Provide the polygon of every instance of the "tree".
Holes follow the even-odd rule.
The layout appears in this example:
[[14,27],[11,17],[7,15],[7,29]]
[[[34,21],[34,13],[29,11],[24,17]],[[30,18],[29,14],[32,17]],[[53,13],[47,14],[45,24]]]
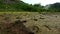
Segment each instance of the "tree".
[[55,4],[50,4],[48,8],[50,11],[55,12],[60,12],[60,3],[53,3]]

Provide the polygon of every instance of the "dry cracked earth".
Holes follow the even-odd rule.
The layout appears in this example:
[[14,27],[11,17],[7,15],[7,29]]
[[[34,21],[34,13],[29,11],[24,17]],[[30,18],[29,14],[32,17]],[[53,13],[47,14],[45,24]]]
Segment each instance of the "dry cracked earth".
[[60,14],[58,13],[35,13],[31,12],[33,13],[20,13],[12,14],[14,13],[9,14],[8,12],[8,14],[4,13],[5,14],[0,14],[0,34],[60,34]]

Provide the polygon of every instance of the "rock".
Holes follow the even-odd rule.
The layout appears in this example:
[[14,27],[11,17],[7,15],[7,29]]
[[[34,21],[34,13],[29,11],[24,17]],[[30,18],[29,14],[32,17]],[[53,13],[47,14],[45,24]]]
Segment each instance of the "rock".
[[52,29],[48,26],[50,25],[44,25],[44,27],[48,28],[50,30]]
[[37,26],[31,26],[29,27],[32,32],[34,33],[38,33],[39,31],[39,27]]
[[40,19],[44,19],[46,18],[40,17]]
[[34,21],[38,21],[38,19],[33,19]]

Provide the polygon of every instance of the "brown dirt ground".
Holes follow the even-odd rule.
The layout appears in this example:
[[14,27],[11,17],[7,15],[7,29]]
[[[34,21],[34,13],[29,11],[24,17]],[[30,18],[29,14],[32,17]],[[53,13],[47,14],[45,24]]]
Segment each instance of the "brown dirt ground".
[[7,13],[0,14],[0,34],[60,34],[60,14],[58,13],[35,13],[31,12],[33,13],[16,13],[12,14],[14,13],[9,14],[11,13],[5,14]]

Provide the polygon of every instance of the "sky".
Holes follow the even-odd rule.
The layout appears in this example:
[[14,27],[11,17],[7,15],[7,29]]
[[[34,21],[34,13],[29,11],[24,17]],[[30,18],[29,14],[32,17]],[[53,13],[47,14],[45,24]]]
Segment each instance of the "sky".
[[38,4],[39,3],[44,6],[48,4],[52,4],[58,2],[60,2],[60,0],[21,0],[24,2],[30,4]]

